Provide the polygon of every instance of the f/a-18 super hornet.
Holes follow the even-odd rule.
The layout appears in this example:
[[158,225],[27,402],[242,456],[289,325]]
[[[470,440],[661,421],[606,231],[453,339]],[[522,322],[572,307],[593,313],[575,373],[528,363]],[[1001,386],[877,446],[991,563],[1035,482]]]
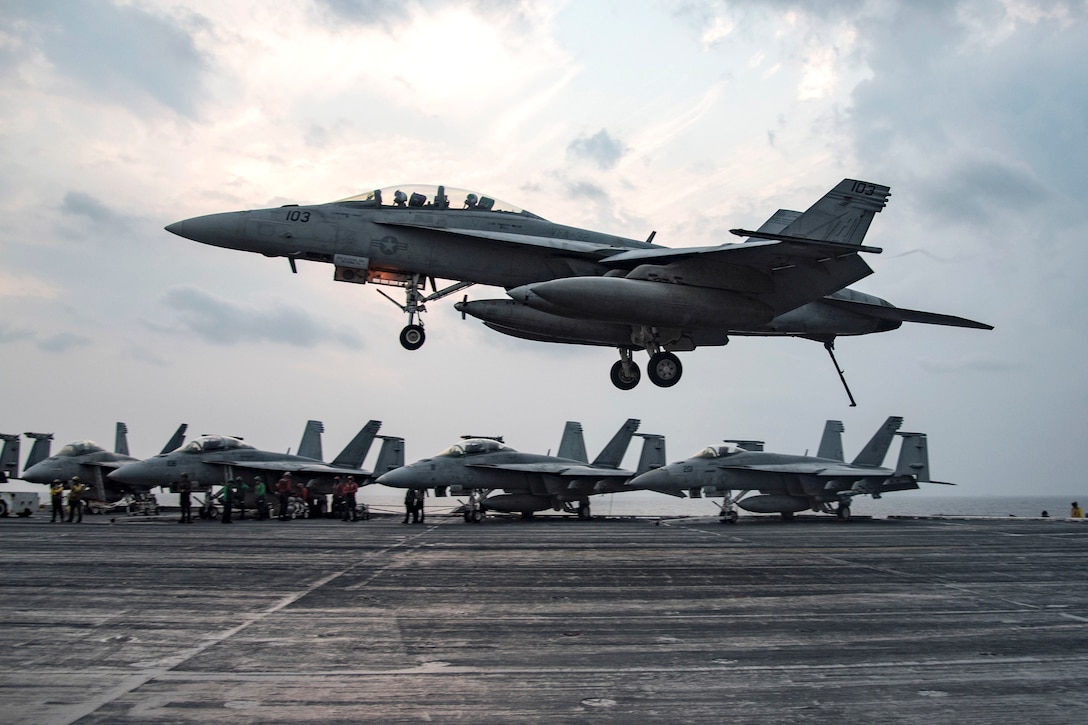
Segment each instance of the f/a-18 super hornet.
[[[207,490],[239,477],[251,484],[255,476],[260,475],[270,487],[279,476],[288,472],[302,481],[306,481],[320,494],[331,493],[333,477],[355,476],[359,485],[367,484],[376,472],[384,472],[403,464],[403,439],[377,435],[382,422],[373,420],[368,422],[331,463],[327,464],[316,458],[259,450],[236,437],[221,435],[205,435],[175,450],[125,466],[110,474],[111,479],[126,483],[167,487],[175,485],[183,473],[187,475],[196,490]],[[374,472],[360,468],[375,438],[384,440]],[[306,442],[299,449],[314,453],[314,448]]]
[[[60,451],[26,468],[23,473],[23,480],[41,484],[49,484],[56,480],[66,481],[77,476],[87,484],[92,499],[110,503],[132,496],[139,499],[157,484],[144,485],[137,481],[120,480],[108,475],[140,460],[130,455],[127,438],[128,429],[125,423],[117,422],[114,451],[108,451],[93,441],[87,440],[74,441],[63,446]],[[175,449],[184,443],[187,424],[181,424],[162,449],[164,453]],[[49,437],[37,436],[35,447],[44,440],[48,445]],[[26,434],[33,437],[37,434]]]
[[[500,438],[467,436],[438,455],[418,461],[380,476],[376,482],[391,487],[421,489],[434,488],[437,496],[469,494],[469,499],[463,510],[465,521],[479,522],[487,510],[520,514],[528,519],[537,511],[552,509],[576,513],[581,520],[590,518],[590,495],[624,491],[624,483],[637,473],[665,463],[665,443],[662,435],[636,433],[641,421],[629,418],[592,463],[588,463],[580,423],[567,422],[557,456],[523,453],[506,446]],[[645,438],[637,472],[618,468],[634,435]]]
[[456,306],[464,314],[483,320],[488,327],[512,336],[537,341],[618,347],[621,359],[611,369],[612,383],[622,390],[636,387],[641,375],[631,358],[632,351],[647,350],[652,355],[646,372],[653,383],[666,388],[679,382],[683,367],[674,352],[727,344],[731,336],[789,336],[821,341],[830,355],[853,405],[854,401],[833,354],[836,337],[890,331],[908,321],[992,330],[990,325],[949,315],[899,308],[884,300],[846,287],[873,272],[859,254],[881,252],[879,248],[861,245],[874,216],[883,209],[891,192],[888,186],[846,179],[804,212],[779,210],[756,231],[733,229],[734,234],[747,238],[744,243],[681,249],[641,249],[613,254],[598,261],[609,270],[599,277],[580,276],[541,281],[508,290],[509,299],[463,301]]
[[[736,506],[754,513],[779,513],[785,520],[806,509],[835,514],[840,518],[848,519],[853,496],[868,495],[878,498],[891,491],[918,489],[920,482],[941,483],[930,480],[926,434],[898,432],[903,418],[890,416],[851,463],[834,458],[835,442],[829,431],[837,421],[828,421],[821,449],[830,455],[826,458],[793,455],[747,450],[729,441],[724,445],[709,446],[690,458],[643,473],[628,482],[627,488],[651,490],[672,495],[698,497],[723,496],[722,515],[724,522],[731,523],[737,520]],[[883,468],[882,463],[896,434],[903,439],[896,469]]]
[[[846,179],[804,213],[781,210],[757,231],[732,230],[748,242],[710,247],[673,249],[643,241],[556,224],[518,207],[481,194],[444,187],[401,186],[381,189],[329,203],[213,214],[179,221],[165,229],[204,244],[288,258],[293,270],[297,259],[333,264],[336,281],[403,287],[404,305],[380,291],[409,315],[400,337],[403,347],[417,350],[425,340],[421,316],[426,304],[478,283],[506,288],[512,299],[462,302],[458,309],[509,335],[540,341],[615,346],[622,358],[612,367],[612,383],[625,390],[635,386],[641,374],[631,359],[633,350],[651,353],[647,376],[660,387],[677,383],[683,370],[674,352],[727,343],[730,335],[781,335],[805,337],[823,342],[830,353],[835,337],[894,329],[905,321],[987,328],[984,324],[949,316],[896,308],[882,299],[843,289],[872,272],[859,254],[881,251],[861,244],[873,215],[885,206],[890,187]],[[454,281],[439,290],[435,279]]]

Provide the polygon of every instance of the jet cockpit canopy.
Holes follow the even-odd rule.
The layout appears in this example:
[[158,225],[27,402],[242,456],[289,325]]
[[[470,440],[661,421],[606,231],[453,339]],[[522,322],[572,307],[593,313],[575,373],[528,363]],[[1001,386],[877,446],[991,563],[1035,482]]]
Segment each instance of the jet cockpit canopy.
[[245,449],[253,449],[253,446],[243,443],[240,439],[229,436],[218,436],[213,435],[202,437],[189,442],[177,450],[184,453],[196,454],[207,452],[226,450]]
[[540,217],[512,204],[477,192],[440,185],[408,184],[410,185],[393,186],[367,192],[339,200],[334,203],[346,203],[393,209],[400,208],[422,210],[458,210],[488,212],[520,215],[536,219]]
[[448,448],[435,457],[458,457],[468,455],[476,455],[480,454],[514,450],[493,439],[474,438],[470,438],[453,445]]
[[84,455],[92,453],[102,452],[106,449],[94,442],[89,440],[81,440],[79,441],[74,441],[65,445],[56,455],[66,457],[72,457]]
[[727,444],[719,446],[708,446],[693,456],[693,458],[722,458],[749,451],[734,444]]

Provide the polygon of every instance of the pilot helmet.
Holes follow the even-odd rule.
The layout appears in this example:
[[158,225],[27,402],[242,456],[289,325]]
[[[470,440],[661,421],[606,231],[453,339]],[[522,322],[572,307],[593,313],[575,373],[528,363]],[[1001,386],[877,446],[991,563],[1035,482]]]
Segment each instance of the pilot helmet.
[[54,479],[53,483],[55,484],[59,484],[63,482],[59,479]]
[[78,476],[73,476],[71,480],[74,482],[80,482],[81,480],[79,476],[77,475]]

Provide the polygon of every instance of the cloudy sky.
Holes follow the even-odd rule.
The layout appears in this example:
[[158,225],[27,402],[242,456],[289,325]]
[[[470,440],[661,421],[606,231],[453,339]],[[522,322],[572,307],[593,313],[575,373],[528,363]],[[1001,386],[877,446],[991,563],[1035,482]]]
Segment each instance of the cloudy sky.
[[[980,0],[921,2],[645,2],[311,0],[300,2],[6,0],[0,7],[0,349],[5,389],[0,432],[55,432],[56,446],[81,437],[111,444],[115,420],[127,421],[134,454],[155,454],[181,421],[194,433],[236,433],[263,449],[295,448],[308,417],[326,422],[325,454],[336,453],[369,418],[382,419],[384,433],[405,436],[410,460],[433,454],[463,434],[500,434],[522,451],[555,449],[565,420],[582,420],[592,456],[628,416],[667,436],[670,460],[727,437],[763,438],[771,451],[814,451],[825,419],[843,419],[850,457],[889,414],[906,417],[905,429],[929,432],[932,475],[959,484],[958,495],[1046,493],[1088,496],[1081,446],[1088,438],[1088,327],[1083,279],[1088,268],[1088,82],[1087,3]],[[823,347],[810,341],[743,339],[682,355],[685,377],[676,388],[617,391],[607,379],[615,351],[519,342],[462,319],[448,300],[429,306],[426,346],[408,353],[396,341],[405,316],[370,287],[334,283],[329,265],[305,264],[292,276],[286,261],[197,245],[162,230],[174,220],[220,211],[328,201],[379,187],[416,182],[476,189],[556,221],[680,247],[736,241],[726,230],[757,225],[777,208],[804,209],[845,176],[889,184],[893,195],[866,238],[885,253],[867,258],[876,273],[855,286],[901,306],[958,315],[995,324],[994,332],[911,325],[889,333],[840,340],[836,350],[860,405],[850,408]],[[472,298],[502,297],[502,290],[473,288]]]

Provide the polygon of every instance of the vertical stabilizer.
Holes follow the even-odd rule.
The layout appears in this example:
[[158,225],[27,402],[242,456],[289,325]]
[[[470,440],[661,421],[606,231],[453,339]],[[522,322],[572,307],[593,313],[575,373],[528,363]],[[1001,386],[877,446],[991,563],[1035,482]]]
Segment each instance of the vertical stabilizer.
[[17,434],[0,434],[0,437],[3,441],[3,447],[0,453],[0,482],[5,482],[10,478],[18,478],[19,474],[18,461],[20,450],[21,435]]
[[861,245],[874,216],[884,208],[890,195],[890,187],[863,181],[845,179],[783,229],[782,234],[807,239]]
[[887,419],[853,461],[852,465],[878,467],[882,465],[895,434],[904,422],[902,417],[892,416]]
[[376,478],[381,475],[404,465],[404,438],[387,436],[379,436],[383,442],[373,472],[373,477]]
[[630,441],[640,424],[639,419],[628,419],[601,452],[593,462],[593,465],[618,469],[628,448]]
[[323,456],[321,435],[324,431],[324,427],[322,421],[312,420],[308,420],[305,427],[297,452],[298,456],[310,458],[320,461],[324,460]]
[[161,452],[163,454],[169,453],[181,447],[184,443],[188,425],[184,423],[179,425],[179,426],[171,438],[167,442]]
[[636,474],[641,474],[657,468],[663,467],[666,463],[665,436],[657,434],[636,434],[644,439],[643,446]]
[[126,456],[130,455],[127,437],[128,430],[127,425],[123,422],[117,422],[116,425],[114,452]]
[[381,421],[370,420],[359,432],[337,457],[332,461],[332,465],[336,465],[355,468],[360,468],[381,426]]
[[556,457],[588,463],[588,457],[584,441],[582,424],[574,421],[567,421],[565,426],[560,445]]
[[24,471],[34,465],[49,457],[51,453],[51,443],[53,439],[53,433],[42,433],[24,432],[25,436],[34,440],[33,444],[23,467]]
[[818,458],[840,461],[845,461],[841,435],[844,431],[844,426],[842,422],[837,420],[826,420],[824,429],[817,454]]
[[918,482],[930,482],[928,460],[927,437],[925,433],[912,433],[904,432],[898,434],[903,438],[895,474],[898,475],[913,475]]

